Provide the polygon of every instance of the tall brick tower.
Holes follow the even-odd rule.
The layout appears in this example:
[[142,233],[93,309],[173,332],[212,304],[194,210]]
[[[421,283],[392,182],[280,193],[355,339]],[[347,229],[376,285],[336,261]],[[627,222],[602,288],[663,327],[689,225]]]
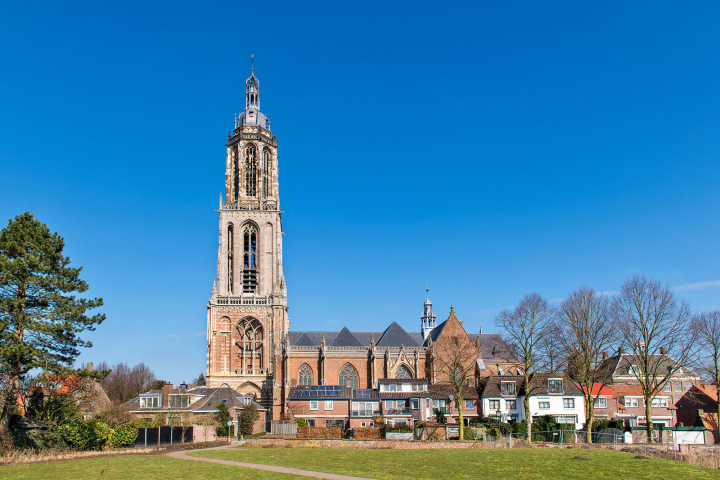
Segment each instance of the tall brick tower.
[[252,395],[264,406],[270,409],[273,405],[273,388],[280,382],[273,355],[288,331],[286,288],[282,265],[282,227],[279,195],[277,141],[275,134],[271,131],[269,118],[260,111],[260,85],[253,70],[246,82],[245,109],[235,118],[234,129],[228,133],[226,158],[225,195],[219,205],[219,245],[216,277],[207,307],[207,386],[228,385],[247,395]]

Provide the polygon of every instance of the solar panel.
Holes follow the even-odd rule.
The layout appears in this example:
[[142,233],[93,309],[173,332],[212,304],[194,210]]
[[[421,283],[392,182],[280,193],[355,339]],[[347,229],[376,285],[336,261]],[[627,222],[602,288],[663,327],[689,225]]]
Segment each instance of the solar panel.
[[369,390],[356,390],[356,398],[361,399],[368,399],[370,398],[370,394]]

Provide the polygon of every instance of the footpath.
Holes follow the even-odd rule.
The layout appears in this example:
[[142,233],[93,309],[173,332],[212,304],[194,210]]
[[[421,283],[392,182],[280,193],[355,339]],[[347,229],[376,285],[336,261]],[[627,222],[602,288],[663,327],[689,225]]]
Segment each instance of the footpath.
[[286,474],[316,478],[335,480],[374,480],[366,478],[311,471],[284,467],[224,460],[219,459],[205,458],[187,455],[188,452],[199,452],[231,448],[231,446],[223,446],[204,449],[186,450],[167,453],[166,455],[175,458],[190,460],[207,462],[225,465],[254,469]]

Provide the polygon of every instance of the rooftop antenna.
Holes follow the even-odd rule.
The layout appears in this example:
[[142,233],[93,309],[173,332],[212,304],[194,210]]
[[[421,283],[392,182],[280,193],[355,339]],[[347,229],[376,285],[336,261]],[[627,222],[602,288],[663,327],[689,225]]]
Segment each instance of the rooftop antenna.
[[426,283],[426,298],[429,299],[429,286],[427,282]]

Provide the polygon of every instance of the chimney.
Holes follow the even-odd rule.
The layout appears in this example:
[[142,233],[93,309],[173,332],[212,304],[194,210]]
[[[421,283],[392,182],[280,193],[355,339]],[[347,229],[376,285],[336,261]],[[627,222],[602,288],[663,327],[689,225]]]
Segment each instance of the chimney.
[[661,347],[660,351],[662,355],[666,355],[667,353],[667,348],[665,347]]
[[169,395],[172,391],[174,386],[170,383],[165,383],[162,388],[163,396],[163,407],[165,407],[169,406]]
[[94,364],[92,362],[88,362],[90,363],[87,363],[86,369],[91,372],[94,371]]
[[605,352],[602,352],[602,360],[607,360],[608,356],[608,352],[607,351],[603,351]]

